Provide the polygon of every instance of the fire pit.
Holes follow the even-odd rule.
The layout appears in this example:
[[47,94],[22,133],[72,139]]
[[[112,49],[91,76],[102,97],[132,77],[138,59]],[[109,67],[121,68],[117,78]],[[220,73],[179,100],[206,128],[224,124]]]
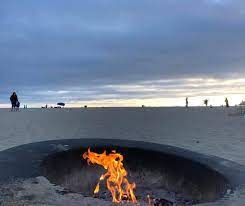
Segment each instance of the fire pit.
[[105,181],[101,181],[100,186],[100,190],[97,194],[93,194],[99,179],[106,171],[102,166],[94,164],[88,165],[86,160],[81,156],[90,148],[91,151],[100,154],[105,151],[109,154],[115,151],[123,156],[123,165],[128,173],[127,178],[130,183],[135,183],[136,187],[134,190],[137,201],[142,202],[142,201],[149,202],[153,201],[158,202],[164,201],[168,203],[179,203],[188,205],[207,202],[213,202],[218,200],[226,194],[234,190],[239,186],[245,183],[244,167],[233,162],[215,157],[211,157],[174,147],[143,142],[116,140],[82,139],[75,139],[71,140],[65,140],[42,142],[25,145],[1,152],[0,153],[0,163],[1,167],[0,176],[0,182],[10,181],[11,179],[28,178],[40,176],[45,176],[50,182],[63,187],[69,192],[78,193],[100,199],[111,201],[112,197],[110,192],[106,186]]
[[[215,201],[223,196],[231,187],[228,180],[223,176],[217,172],[199,163],[177,156],[155,151],[134,148],[111,146],[105,147],[92,147],[91,150],[100,153],[106,150],[109,151],[115,150],[125,157],[124,162],[125,167],[128,172],[128,179],[132,182],[136,182],[136,195],[138,200],[145,199],[149,195],[157,199],[166,199],[174,202],[178,201],[195,203]],[[95,188],[100,177],[105,171],[102,167],[95,165],[88,165],[86,161],[81,156],[86,150],[86,148],[81,148],[58,153],[53,155],[51,155],[44,160],[42,166],[44,175],[53,183],[63,186],[71,191],[81,193],[85,195],[92,195]],[[110,200],[111,198],[106,186],[102,184],[100,193],[94,196],[96,197]]]

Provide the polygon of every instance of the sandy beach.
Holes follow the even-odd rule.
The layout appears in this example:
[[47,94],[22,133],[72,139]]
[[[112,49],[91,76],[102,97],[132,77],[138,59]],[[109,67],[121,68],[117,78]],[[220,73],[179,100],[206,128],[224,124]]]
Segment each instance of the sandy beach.
[[[133,1],[96,0],[92,1],[71,1],[63,0],[21,1],[1,1],[0,14],[0,184],[0,206],[110,206],[120,203],[127,206],[138,201],[140,206],[193,206],[245,206],[245,198],[245,34],[244,24],[245,16],[245,1],[218,0],[158,1],[137,0]],[[86,170],[90,162],[107,171],[104,175],[94,168]],[[99,185],[97,179],[104,182],[98,195]],[[110,154],[103,151],[112,149]]]
[[[227,114],[235,112],[237,108],[205,108],[198,107],[194,108],[109,108],[53,109],[23,109],[18,112],[12,112],[8,109],[0,109],[0,148],[2,151],[9,148],[29,143],[51,140],[85,138],[103,138],[133,140],[137,140],[175,146],[211,156],[216,156],[234,161],[245,166],[245,154],[244,150],[245,144],[245,119],[241,116],[230,116]],[[81,204],[85,206],[94,205],[108,206],[113,204],[109,202],[71,193],[66,194],[61,187],[53,185],[45,177],[40,177],[18,182],[1,187],[0,205],[8,206],[17,205],[68,205],[77,206]],[[242,206],[244,201],[244,190],[238,190],[224,204],[222,199],[217,205],[226,205],[224,206],[237,205]],[[146,204],[141,201],[141,205]],[[214,205],[208,203],[207,206]]]
[[245,165],[245,126],[244,128],[245,120],[243,116],[236,116],[232,117],[228,115],[236,110],[235,108],[204,108],[199,107],[195,108],[130,108],[104,108],[70,109],[23,109],[19,112],[10,112],[9,109],[0,109],[0,151],[8,148],[24,144],[48,140],[76,138],[104,138],[119,139],[136,140],[171,145],[183,148],[197,152],[220,157]]

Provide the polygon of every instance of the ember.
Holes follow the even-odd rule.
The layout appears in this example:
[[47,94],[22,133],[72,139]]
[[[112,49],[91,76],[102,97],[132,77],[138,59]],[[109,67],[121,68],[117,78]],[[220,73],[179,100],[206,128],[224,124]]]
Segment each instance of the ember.
[[103,166],[107,171],[105,174],[101,175],[96,187],[95,186],[94,194],[98,193],[100,189],[100,181],[107,179],[106,180],[106,184],[108,189],[111,193],[113,198],[112,201],[116,203],[120,203],[121,201],[125,199],[131,202],[136,203],[137,203],[137,201],[134,192],[135,187],[136,189],[136,184],[134,183],[131,184],[127,179],[127,172],[124,167],[123,164],[123,156],[115,151],[115,150],[110,154],[106,154],[106,150],[101,154],[95,153],[90,151],[89,147],[88,151],[83,154],[83,158],[86,159],[88,164],[92,163],[93,164],[97,164]]
[[151,197],[149,196],[151,195],[147,195],[147,199],[148,203],[149,206],[173,206],[173,203],[167,200],[163,199],[154,199]]

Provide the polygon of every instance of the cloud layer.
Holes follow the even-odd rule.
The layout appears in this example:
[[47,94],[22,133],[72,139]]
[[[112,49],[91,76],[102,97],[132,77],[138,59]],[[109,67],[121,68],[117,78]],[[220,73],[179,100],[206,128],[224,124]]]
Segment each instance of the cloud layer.
[[[137,0],[133,1],[127,0],[105,0],[85,1],[73,0],[69,1],[59,0],[50,1],[12,0],[14,1],[1,1],[0,17],[0,102],[7,103],[9,93],[13,90],[17,90],[21,96],[24,102],[33,103],[56,102],[56,98],[66,102],[87,101],[100,101],[107,99],[131,100],[149,98],[175,98],[208,94],[217,95],[241,94],[245,91],[243,83],[239,82],[233,89],[219,81],[232,81],[237,78],[241,79],[245,78],[245,3],[240,0],[186,0],[182,1],[172,0],[161,1]],[[194,88],[187,80],[192,79],[217,79],[215,90],[205,82]],[[147,86],[144,82],[150,82]]]

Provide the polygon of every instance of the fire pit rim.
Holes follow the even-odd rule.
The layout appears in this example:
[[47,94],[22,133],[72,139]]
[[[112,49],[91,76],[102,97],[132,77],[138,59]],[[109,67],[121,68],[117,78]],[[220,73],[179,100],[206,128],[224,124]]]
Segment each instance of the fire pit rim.
[[[25,144],[7,149],[0,152],[0,163],[1,167],[0,174],[0,182],[7,179],[19,177],[20,178],[26,178],[36,176],[38,172],[37,169],[39,169],[40,163],[44,158],[50,155],[55,153],[72,149],[78,149],[82,147],[97,147],[114,146],[127,147],[131,148],[135,147],[146,150],[160,152],[171,155],[183,158],[194,162],[199,163],[210,168],[211,169],[216,171],[225,177],[231,182],[233,186],[238,186],[245,183],[245,166],[235,162],[215,156],[203,154],[192,151],[178,147],[167,145],[148,142],[131,140],[111,139],[63,139],[59,140],[53,140],[43,141]],[[34,169],[34,172],[27,173],[27,166],[29,170]],[[14,175],[14,170],[17,170],[18,175]],[[22,167],[17,168],[20,164]],[[26,170],[26,175],[24,175]]]
[[245,166],[239,164],[219,157],[197,153],[189,150],[172,146],[140,141],[112,139],[64,139],[60,140],[52,140],[21,145],[0,152],[0,183],[4,183],[18,178],[25,179],[40,176],[42,175],[40,166],[42,161],[48,156],[55,153],[73,149],[77,149],[81,147],[101,147],[110,145],[111,146],[116,146],[132,148],[136,147],[140,149],[156,151],[186,159],[203,165],[217,172],[227,179],[231,185],[232,189],[245,185]]

